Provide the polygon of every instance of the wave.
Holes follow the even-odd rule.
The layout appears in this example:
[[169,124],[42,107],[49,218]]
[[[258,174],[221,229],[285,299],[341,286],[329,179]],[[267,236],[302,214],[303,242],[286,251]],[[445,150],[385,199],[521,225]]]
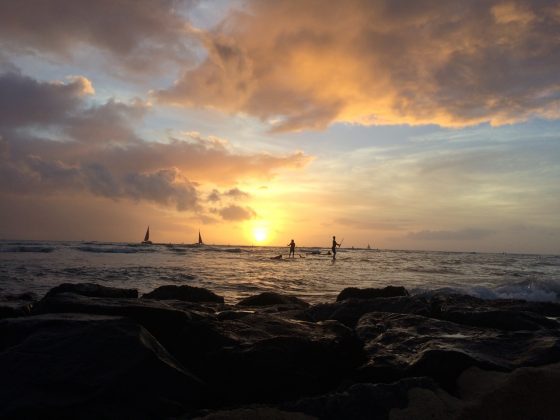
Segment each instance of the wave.
[[14,246],[4,246],[0,247],[0,252],[5,253],[19,253],[23,252],[42,253],[49,253],[55,251],[56,249],[55,247],[47,246],[16,245]]
[[79,246],[74,248],[75,249],[82,252],[97,253],[114,253],[119,254],[138,253],[142,253],[155,252],[155,250],[146,247],[142,248],[138,247],[115,247],[93,246]]
[[526,279],[510,283],[506,283],[492,287],[478,285],[466,286],[447,287],[435,289],[417,288],[411,290],[411,293],[417,295],[448,294],[465,294],[487,300],[502,299],[509,299],[544,302],[560,302],[560,280],[556,280],[548,279],[544,280],[536,279]]

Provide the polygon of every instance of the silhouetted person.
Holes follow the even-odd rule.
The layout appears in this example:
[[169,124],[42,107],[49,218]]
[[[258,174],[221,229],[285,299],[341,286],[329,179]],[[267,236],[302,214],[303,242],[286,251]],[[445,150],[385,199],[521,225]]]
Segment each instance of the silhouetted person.
[[292,239],[290,243],[288,245],[290,248],[289,255],[289,259],[291,255],[292,258],[295,258],[295,247],[296,245],[293,239]]
[[337,237],[333,236],[332,246],[331,251],[332,249],[333,260],[337,259],[336,258],[336,254],[337,250],[336,251],[337,245],[339,248],[341,244],[336,242],[336,238]]

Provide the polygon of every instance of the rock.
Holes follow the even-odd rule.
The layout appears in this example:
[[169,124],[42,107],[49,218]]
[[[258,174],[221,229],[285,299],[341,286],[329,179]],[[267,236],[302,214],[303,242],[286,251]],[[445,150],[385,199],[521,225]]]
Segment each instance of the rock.
[[263,293],[243,299],[237,303],[238,306],[253,307],[267,306],[280,305],[285,305],[289,306],[289,309],[300,308],[308,308],[310,304],[294,296],[288,295],[284,295],[272,292],[263,292]]
[[445,320],[460,324],[474,326],[484,328],[492,328],[510,331],[549,329],[549,328],[556,329],[560,327],[559,323],[542,315],[529,312],[525,312],[508,310],[491,310],[472,310],[468,311],[456,310],[449,310],[442,312],[439,318]]
[[560,401],[558,397],[558,386],[560,382],[560,364],[553,364],[540,367],[527,367],[517,369],[510,373],[484,371],[477,368],[471,368],[463,373],[458,380],[458,392],[465,406],[457,417],[461,419],[556,419],[560,410]]
[[425,298],[414,296],[404,296],[402,297],[367,299],[346,299],[339,302],[314,305],[304,312],[304,318],[314,322],[330,319],[337,320],[350,327],[354,327],[362,315],[371,312],[383,312],[408,313],[429,316],[431,315],[431,306]]
[[360,370],[362,380],[369,380],[374,382],[395,380],[405,376],[428,376],[435,379],[444,389],[453,390],[457,376],[468,367],[475,366],[486,369],[508,371],[518,367],[541,365],[560,361],[560,332],[555,330],[519,331],[512,332],[478,328],[410,314],[374,313],[363,315],[356,328],[357,335],[364,343],[368,361]]
[[206,390],[202,382],[180,366],[154,338],[148,331],[132,321],[116,317],[73,314],[49,315],[0,320],[0,389],[0,418],[81,418],[88,419],[111,418],[134,418],[141,419],[164,418],[181,414],[186,410],[203,405]]
[[554,364],[541,367],[529,367],[517,369],[509,373],[483,370],[475,367],[471,367],[462,373],[458,379],[458,387],[455,398],[440,389],[431,390],[426,388],[414,387],[408,391],[406,407],[392,409],[389,414],[392,420],[422,419],[439,419],[443,420],[451,418],[460,420],[479,419],[503,419],[514,420],[537,419],[557,419],[560,408],[560,403],[558,399],[557,388],[560,381],[560,364]]
[[201,416],[195,417],[194,420],[314,420],[316,417],[309,416],[302,413],[283,411],[273,407],[259,406],[254,407],[246,407],[234,409],[217,411]]
[[36,299],[36,294],[28,292],[30,293],[9,294],[11,293],[0,295],[0,319],[26,316],[30,314],[33,303]]
[[79,295],[91,297],[112,298],[138,298],[138,291],[135,289],[124,289],[104,286],[92,283],[79,283],[75,284],[71,283],[64,283],[51,289],[45,296],[51,296],[62,293],[73,293]]
[[0,319],[17,317],[26,316],[31,313],[31,304],[23,304],[23,305],[11,302],[0,302]]
[[266,402],[272,402],[324,392],[337,386],[363,361],[361,347],[352,330],[335,321],[329,321],[322,323],[312,323],[285,319],[269,314],[248,314],[239,319],[222,321],[218,326],[222,334],[234,343],[206,355],[205,360],[206,366],[204,370],[210,376],[203,376],[206,381],[219,391],[223,404]]
[[177,334],[183,330],[192,318],[188,312],[177,310],[161,302],[148,300],[113,298],[88,297],[71,293],[61,293],[46,296],[33,307],[33,314],[58,313],[77,313],[116,316],[126,317],[133,320],[145,328],[165,346],[176,339]]
[[384,288],[369,288],[361,289],[353,287],[343,289],[337,297],[336,301],[338,302],[347,299],[372,299],[382,297],[388,297],[409,296],[408,291],[403,287],[388,286]]
[[157,288],[151,292],[143,295],[142,298],[145,299],[172,300],[178,300],[192,302],[207,302],[224,303],[224,298],[204,288],[195,287],[186,285],[179,286],[173,285],[165,285]]
[[326,420],[350,419],[357,420],[388,419],[391,409],[406,406],[408,393],[411,389],[418,388],[434,392],[438,389],[437,384],[428,378],[407,378],[391,384],[357,384],[353,385],[343,392],[336,392],[314,397],[305,398],[292,402],[280,404],[280,408],[285,411],[292,411],[302,413]]

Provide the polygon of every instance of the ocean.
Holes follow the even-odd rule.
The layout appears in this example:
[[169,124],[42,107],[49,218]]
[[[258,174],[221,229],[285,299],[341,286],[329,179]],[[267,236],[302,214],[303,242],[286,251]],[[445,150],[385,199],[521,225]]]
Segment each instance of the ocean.
[[[413,294],[429,293],[436,290],[463,293],[487,299],[510,298],[537,301],[560,301],[560,255],[538,255],[391,250],[340,249],[335,264],[327,253],[329,248],[296,248],[296,259],[287,259],[288,248],[225,246],[201,246],[162,244],[146,245],[119,243],[32,241],[0,241],[0,295],[33,292],[40,298],[51,288],[61,283],[91,282],[113,287],[136,288],[141,293],[149,292],[159,286],[169,284],[205,287],[225,297],[227,303],[234,303],[242,298],[265,291],[272,291],[295,295],[311,303],[332,301],[341,290],[347,287],[383,287],[388,285],[403,286]],[[271,258],[280,254],[284,255],[281,260]]]

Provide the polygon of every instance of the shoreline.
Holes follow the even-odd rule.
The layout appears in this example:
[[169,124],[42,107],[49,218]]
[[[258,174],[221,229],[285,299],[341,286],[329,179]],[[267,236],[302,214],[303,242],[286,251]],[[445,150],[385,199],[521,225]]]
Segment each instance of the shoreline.
[[[0,399],[0,417],[115,418],[236,418],[409,418],[414,417],[449,418],[492,412],[500,408],[493,399],[499,394],[521,413],[532,407],[532,416],[546,418],[559,409],[555,398],[548,397],[547,387],[560,385],[560,304],[553,302],[530,302],[519,300],[486,300],[459,294],[410,295],[403,286],[372,289],[346,288],[335,301],[312,305],[294,296],[265,292],[227,305],[222,297],[200,287],[167,285],[139,297],[136,289],[121,289],[88,283],[62,284],[50,290],[40,301],[24,303],[33,296],[12,296],[11,305],[0,301],[0,361],[2,389],[8,390]],[[544,401],[537,410],[527,399],[514,400],[529,380],[533,384],[528,397]]]

